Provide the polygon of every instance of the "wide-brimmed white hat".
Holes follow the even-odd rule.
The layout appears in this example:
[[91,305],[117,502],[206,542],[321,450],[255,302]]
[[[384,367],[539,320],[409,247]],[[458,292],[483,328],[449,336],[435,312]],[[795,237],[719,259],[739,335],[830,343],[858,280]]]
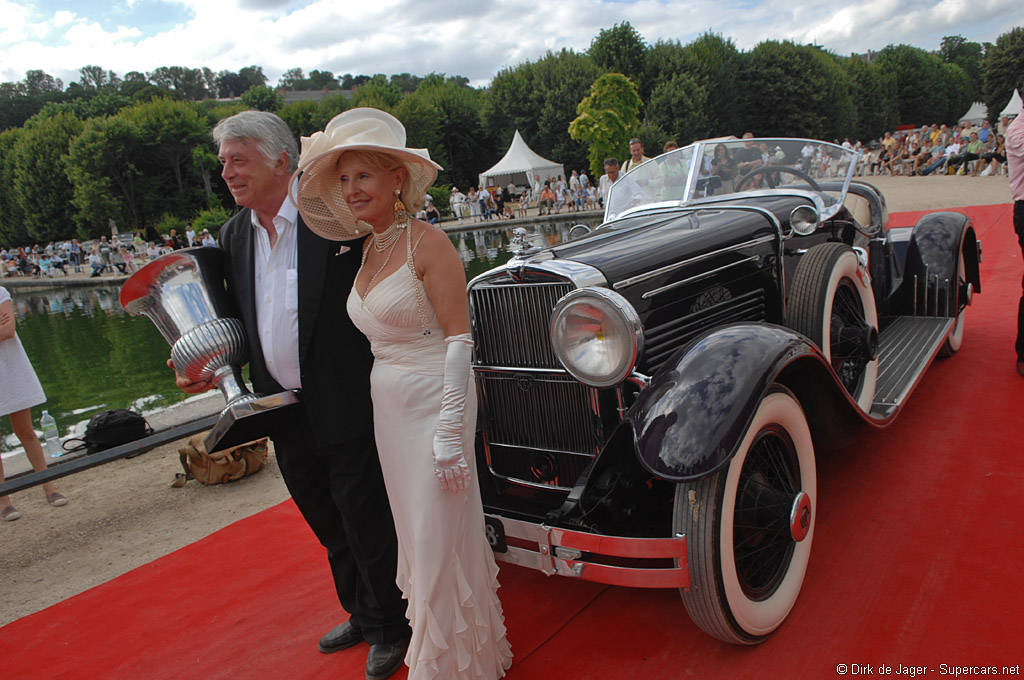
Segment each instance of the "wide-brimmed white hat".
[[338,241],[355,239],[367,235],[373,229],[370,225],[355,218],[344,199],[335,166],[338,157],[343,151],[358,150],[383,153],[393,157],[407,169],[414,196],[401,196],[411,211],[421,205],[427,188],[433,184],[441,167],[430,159],[428,149],[406,148],[406,132],[401,122],[393,116],[381,110],[369,108],[356,108],[342,113],[332,119],[323,130],[301,140],[296,203],[303,220],[312,231],[325,238]]

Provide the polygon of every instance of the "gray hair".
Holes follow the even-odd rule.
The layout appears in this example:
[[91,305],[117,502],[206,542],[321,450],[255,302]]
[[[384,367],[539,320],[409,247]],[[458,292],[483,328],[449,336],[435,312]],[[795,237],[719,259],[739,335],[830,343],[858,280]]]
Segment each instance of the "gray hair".
[[250,140],[256,143],[258,149],[268,166],[274,167],[282,151],[287,153],[289,159],[288,170],[293,173],[298,165],[299,151],[297,142],[287,124],[277,115],[267,112],[249,110],[242,112],[224,119],[217,123],[212,132],[214,142],[219,148],[225,141],[240,140]]

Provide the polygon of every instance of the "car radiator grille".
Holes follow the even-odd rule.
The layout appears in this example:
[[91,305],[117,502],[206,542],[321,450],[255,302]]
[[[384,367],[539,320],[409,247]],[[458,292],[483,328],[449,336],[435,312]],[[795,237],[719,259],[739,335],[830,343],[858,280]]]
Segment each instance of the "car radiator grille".
[[559,282],[515,285],[476,285],[470,291],[475,347],[476,378],[481,409],[480,416],[491,469],[497,475],[515,482],[565,489],[571,488],[590,460],[597,454],[604,437],[599,411],[597,390],[582,384],[564,372],[550,345],[549,328],[551,312],[559,299],[575,288],[572,284]]

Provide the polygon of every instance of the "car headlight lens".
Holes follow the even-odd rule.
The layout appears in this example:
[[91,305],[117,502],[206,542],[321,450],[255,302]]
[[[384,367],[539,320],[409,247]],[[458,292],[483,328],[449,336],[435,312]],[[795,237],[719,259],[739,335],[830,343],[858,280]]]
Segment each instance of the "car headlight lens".
[[631,373],[642,350],[643,335],[639,316],[627,300],[617,293],[603,288],[587,288],[573,291],[562,298],[553,311],[551,325],[551,340],[556,356],[568,372],[583,383],[595,387],[607,387],[620,383]]
[[790,222],[794,232],[800,235],[807,235],[813,232],[818,226],[820,222],[820,215],[814,207],[806,205],[801,205],[793,210],[790,217]]

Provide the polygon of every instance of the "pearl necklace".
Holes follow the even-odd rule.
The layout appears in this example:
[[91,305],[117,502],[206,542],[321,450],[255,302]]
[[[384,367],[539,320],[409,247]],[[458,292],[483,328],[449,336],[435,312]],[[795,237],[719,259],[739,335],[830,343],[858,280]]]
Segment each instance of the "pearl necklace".
[[392,247],[398,241],[409,222],[401,222],[395,221],[388,228],[381,232],[373,231],[373,247],[378,253],[382,253]]

